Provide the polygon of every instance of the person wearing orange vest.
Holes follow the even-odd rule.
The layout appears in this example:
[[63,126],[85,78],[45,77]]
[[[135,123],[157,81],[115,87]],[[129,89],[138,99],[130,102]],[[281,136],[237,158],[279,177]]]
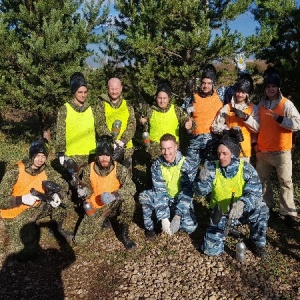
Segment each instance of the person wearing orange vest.
[[292,178],[292,158],[291,154],[292,144],[292,134],[300,129],[300,114],[292,102],[282,95],[280,90],[281,80],[278,72],[274,67],[268,66],[264,73],[264,78],[265,96],[258,105],[258,111],[260,122],[260,129],[257,139],[257,144],[255,148],[257,161],[256,168],[262,182],[264,199],[271,211],[274,209],[275,205],[271,183],[271,174],[275,167],[280,186],[279,209],[279,214],[283,216],[285,222],[288,227],[294,227],[300,225],[297,221],[297,209],[295,205]]
[[150,144],[146,147],[146,151],[150,153],[151,161],[156,160],[161,154],[160,143],[160,139],[163,134],[168,133],[172,134],[176,137],[176,141],[180,144],[179,140],[180,136],[179,132],[180,128],[185,128],[187,131],[192,129],[193,124],[191,119],[187,113],[180,107],[171,103],[172,91],[170,85],[164,82],[158,85],[155,96],[156,100],[156,103],[147,108],[143,113],[139,120],[141,125],[143,125],[143,131],[149,133]]
[[239,127],[243,135],[243,139],[244,139],[241,143],[241,152],[240,157],[249,162],[251,156],[252,134],[258,132],[259,128],[259,120],[257,111],[257,107],[252,103],[250,103],[249,95],[250,95],[253,89],[253,81],[250,75],[246,73],[240,76],[235,86],[236,90],[235,95],[232,97],[231,102],[225,105],[221,108],[216,117],[212,125],[212,129],[213,133],[221,135],[225,132],[231,128],[235,127]]
[[[182,106],[193,118],[196,126],[191,135],[189,144],[186,155],[190,157],[198,162],[198,167],[193,172],[195,177],[198,171],[199,164],[207,159],[210,160],[217,158],[216,151],[218,143],[220,137],[212,132],[212,124],[219,111],[228,100],[231,99],[235,92],[235,86],[222,87],[216,88],[216,68],[211,64],[206,64],[203,68],[200,80],[200,86],[197,86],[197,92],[192,97],[188,98]],[[247,73],[245,60],[243,52],[235,56],[235,60],[239,74]]]
[[56,151],[61,165],[64,165],[65,160],[69,157],[71,157],[79,164],[86,164],[94,158],[96,143],[96,133],[95,126],[94,109],[87,100],[88,92],[87,84],[83,74],[79,72],[75,72],[70,78],[70,87],[73,97],[71,101],[62,105],[58,111],[56,127]]
[[115,145],[114,158],[123,164],[131,171],[132,165],[132,157],[134,150],[132,140],[136,130],[136,120],[134,110],[127,100],[124,99],[122,94],[123,88],[121,80],[117,78],[109,78],[107,85],[107,94],[100,94],[100,100],[97,106],[96,117],[96,129],[99,136],[103,134],[112,135],[115,140]]
[[[68,204],[67,191],[67,185],[60,175],[51,167],[46,164],[47,157],[49,152],[48,142],[44,139],[41,139],[32,143],[29,149],[29,159],[20,160],[16,165],[9,167],[2,180],[0,192],[0,218],[4,222],[6,230],[9,236],[15,251],[21,250],[18,256],[22,260],[27,260],[35,257],[39,248],[39,238],[37,234],[36,221],[49,216],[55,228],[69,240],[73,237],[63,229],[62,225],[67,213],[66,209],[61,207],[61,203]],[[52,194],[52,199],[49,203],[41,202],[38,196],[30,194],[33,188],[39,192],[44,193],[42,186],[43,180],[49,180],[58,184],[61,188],[60,192]],[[27,230],[20,235],[21,228],[27,223],[31,225],[26,226]],[[26,246],[22,251],[23,244]]]
[[129,238],[129,225],[131,224],[135,207],[134,195],[136,191],[135,186],[132,180],[129,172],[127,168],[121,164],[113,160],[114,149],[112,136],[108,135],[102,135],[98,141],[96,149],[96,154],[95,161],[89,164],[83,171],[83,176],[82,180],[86,186],[79,188],[78,194],[85,196],[86,200],[92,207],[93,213],[84,216],[75,235],[75,243],[86,243],[94,239],[101,229],[103,222],[107,219],[117,226],[116,230],[120,230],[120,240],[124,245],[126,249],[133,249],[137,245]]

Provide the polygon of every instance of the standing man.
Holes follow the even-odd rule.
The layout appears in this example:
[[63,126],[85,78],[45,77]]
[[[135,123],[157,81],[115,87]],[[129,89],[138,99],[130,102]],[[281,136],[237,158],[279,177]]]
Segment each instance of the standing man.
[[156,225],[156,221],[160,221],[162,226],[162,231],[170,235],[174,234],[181,229],[190,234],[196,229],[197,224],[194,212],[193,201],[193,187],[190,175],[190,171],[192,167],[192,163],[179,152],[175,136],[168,134],[164,134],[160,140],[161,151],[162,155],[157,160],[153,162],[151,169],[153,186],[152,190],[146,190],[140,194],[139,199],[142,206],[145,230],[145,234],[147,238],[152,239],[156,237],[155,229]]
[[[65,208],[60,207],[61,202],[67,203],[67,184],[56,171],[46,164],[49,151],[47,140],[39,140],[32,143],[29,149],[29,160],[27,159],[20,161],[14,166],[8,169],[3,178],[1,183],[0,196],[0,215],[4,222],[7,231],[15,251],[21,250],[26,243],[26,247],[17,255],[20,260],[28,260],[35,257],[39,248],[39,239],[36,221],[49,216],[57,230],[67,239],[71,239],[71,235],[62,229],[62,225],[67,213]],[[43,180],[49,180],[54,182],[61,187],[60,191],[50,196],[51,200],[48,204],[40,201],[38,196],[30,194],[32,188],[41,193],[45,193],[42,186]],[[21,231],[22,227],[27,228]]]
[[[219,111],[223,107],[225,96],[230,99],[231,99],[235,92],[235,86],[223,87],[216,89],[217,80],[216,69],[211,63],[204,66],[200,79],[200,86],[197,87],[197,92],[189,99],[184,103],[183,108],[190,113],[197,126],[192,132],[189,145],[187,152],[187,156],[194,160],[196,160],[198,164],[193,172],[195,177],[197,173],[200,163],[207,159],[214,159],[216,156],[216,149],[218,144],[219,138],[217,135],[213,134],[211,126]],[[235,58],[236,63],[240,74],[244,72],[246,73],[246,67],[245,60],[243,55],[237,55]]]
[[260,129],[257,142],[256,151],[256,157],[257,159],[256,168],[262,182],[264,199],[271,211],[275,206],[270,178],[273,170],[275,167],[280,185],[279,213],[283,216],[287,226],[293,227],[299,224],[296,222],[297,212],[294,200],[294,196],[292,178],[292,159],[291,155],[292,141],[292,134],[300,129],[300,116],[298,111],[292,102],[283,96],[280,90],[281,80],[278,71],[274,68],[269,66],[264,73],[264,77],[265,97],[261,99],[258,107],[260,122]]
[[[212,256],[217,256],[224,252],[224,242],[226,237],[224,233],[225,226],[229,218],[233,220],[232,225],[239,225],[248,223],[250,227],[250,246],[255,255],[262,257],[266,255],[265,249],[267,226],[269,215],[269,210],[262,197],[262,187],[257,173],[253,166],[246,161],[238,159],[240,152],[240,146],[238,140],[234,137],[225,135],[221,140],[217,151],[219,160],[215,161],[207,161],[201,171],[195,182],[195,194],[201,197],[211,193],[210,200],[210,208],[213,209],[218,205],[221,209],[223,214],[217,224],[213,224],[212,220],[205,234],[204,241],[202,248],[205,254]],[[228,214],[228,207],[232,198],[234,202],[228,216],[224,214]]]
[[70,79],[70,87],[73,97],[71,101],[63,105],[58,111],[56,129],[56,151],[61,164],[63,165],[65,160],[65,156],[74,158],[78,164],[85,164],[92,158],[95,153],[96,144],[95,125],[94,112],[87,100],[88,90],[86,81],[83,74],[79,72],[75,72]]
[[93,216],[89,215],[85,215],[79,226],[75,236],[76,243],[86,243],[92,240],[101,228],[106,218],[116,220],[120,231],[120,239],[126,249],[132,249],[137,246],[129,237],[129,226],[132,222],[135,206],[134,195],[136,191],[135,186],[127,169],[122,165],[113,160],[113,154],[114,150],[112,137],[108,135],[102,135],[97,144],[95,161],[86,167],[83,172],[83,180],[87,185],[78,187],[78,194],[87,200],[95,211]]
[[[99,98],[103,101],[100,101],[97,110],[97,115],[96,119],[97,123],[96,127],[98,134],[106,134],[114,136],[116,145],[120,148],[124,150],[124,159],[120,158],[119,160],[130,169],[132,164],[132,155],[134,150],[132,140],[136,130],[136,121],[133,107],[123,98],[122,93],[123,87],[119,78],[112,78],[108,80],[107,89],[107,94],[102,94]],[[115,129],[115,123],[118,119],[120,127]]]

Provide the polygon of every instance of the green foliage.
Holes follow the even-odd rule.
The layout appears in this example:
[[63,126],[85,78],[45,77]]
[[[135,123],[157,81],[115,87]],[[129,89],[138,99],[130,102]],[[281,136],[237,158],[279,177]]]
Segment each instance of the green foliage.
[[[116,59],[114,66],[116,69],[116,63],[125,67],[124,82],[134,94],[149,101],[155,92],[157,83],[160,79],[168,79],[172,83],[173,91],[180,99],[184,94],[186,81],[197,74],[202,66],[208,61],[218,60],[224,57],[233,57],[234,51],[241,47],[242,39],[241,34],[231,33],[226,25],[226,20],[232,19],[245,10],[249,4],[249,1],[238,1],[239,4],[232,5],[225,1],[209,1],[187,0],[175,2],[171,0],[159,1],[138,0],[126,1],[115,1],[115,6],[120,13],[115,22],[115,35],[111,36],[109,42],[115,44],[114,53],[107,53],[111,60]],[[221,35],[216,35],[212,29],[221,29]],[[231,14],[226,11],[232,6]]]
[[52,0],[50,1],[1,1],[0,10],[0,51],[5,54],[0,57],[0,87],[3,92],[0,102],[1,108],[7,105],[38,113],[41,122],[45,122],[48,116],[53,114],[60,105],[69,97],[69,79],[71,74],[76,71],[82,71],[85,67],[85,60],[91,53],[86,46],[92,42],[100,42],[100,37],[93,31],[103,23],[108,13],[107,7],[100,15],[100,10],[103,5],[104,1],[89,1],[84,8],[82,14],[78,11],[85,1],[64,1]]
[[300,53],[299,49],[300,45],[300,25],[299,21],[300,17],[300,8],[296,7],[295,1],[291,0],[284,0],[278,1],[272,0],[270,1],[256,1],[257,5],[252,11],[256,21],[258,21],[261,27],[256,33],[256,34],[246,39],[246,46],[249,51],[255,54],[258,59],[266,60],[266,62],[274,64],[279,71],[283,82],[282,85],[282,90],[285,95],[292,98],[297,106],[300,107],[300,89],[299,84],[300,76],[298,71],[300,60]]

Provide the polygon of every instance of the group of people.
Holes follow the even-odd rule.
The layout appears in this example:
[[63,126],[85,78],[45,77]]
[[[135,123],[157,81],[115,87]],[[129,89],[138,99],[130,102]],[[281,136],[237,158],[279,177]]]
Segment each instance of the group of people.
[[[88,89],[83,73],[77,72],[70,77],[70,86],[73,98],[59,109],[56,127],[56,152],[62,172],[55,171],[47,162],[49,148],[47,140],[41,139],[32,143],[29,150],[29,158],[21,161],[6,171],[1,183],[0,215],[16,250],[20,250],[20,259],[29,259],[35,256],[38,250],[38,237],[35,232],[41,218],[50,217],[53,230],[57,230],[67,239],[79,244],[94,239],[99,230],[115,225],[119,231],[119,239],[128,250],[137,246],[129,236],[129,228],[136,206],[134,198],[137,191],[132,176],[133,139],[138,121],[149,140],[144,149],[150,154],[152,187],[138,194],[138,200],[142,210],[146,239],[154,240],[160,231],[171,236],[181,229],[191,235],[199,225],[194,208],[194,196],[207,197],[212,215],[219,211],[219,219],[211,218],[201,248],[205,254],[214,256],[223,253],[226,236],[224,229],[230,217],[232,225],[250,224],[250,246],[254,254],[263,258],[265,251],[269,211],[275,209],[270,178],[274,167],[277,172],[281,190],[279,213],[283,216],[287,226],[293,227],[297,225],[297,211],[293,197],[292,170],[292,133],[300,129],[300,115],[291,101],[281,95],[280,89],[281,81],[277,71],[270,66],[264,73],[265,95],[257,106],[250,102],[250,95],[253,89],[253,81],[247,70],[242,56],[237,56],[236,61],[239,72],[238,80],[233,86],[216,88],[216,69],[210,64],[204,67],[197,87],[181,107],[173,104],[171,86],[165,82],[158,85],[154,104],[145,109],[140,116],[136,116],[133,107],[123,98],[121,81],[117,78],[108,79],[107,94],[101,94],[98,105],[92,106],[87,101]],[[64,229],[64,221],[67,214],[77,204],[78,220],[72,233]],[[182,128],[189,137],[189,145],[185,157],[180,150],[180,133]],[[254,149],[256,153],[256,169],[249,162]],[[60,186],[52,192],[47,190],[49,181]],[[21,230],[27,222],[31,225],[26,232]],[[38,196],[33,190],[43,193],[45,197]]]

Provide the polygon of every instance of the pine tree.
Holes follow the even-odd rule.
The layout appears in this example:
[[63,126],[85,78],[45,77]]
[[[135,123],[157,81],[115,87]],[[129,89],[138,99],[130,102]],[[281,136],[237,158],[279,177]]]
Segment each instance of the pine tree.
[[76,71],[82,71],[86,68],[85,59],[93,53],[86,47],[90,43],[100,43],[102,36],[94,32],[100,25],[105,23],[109,8],[104,6],[104,0],[87,2],[83,5],[84,1],[38,0],[15,1],[6,0],[0,2],[0,26],[1,38],[0,50],[3,55],[0,56],[0,87],[4,93],[1,98],[0,106],[4,107],[8,105],[37,113],[40,119],[42,127],[47,126],[47,118],[54,114],[56,110],[70,96],[69,87],[69,79],[71,74]]
[[117,45],[114,54],[109,57],[118,57],[118,64],[122,63],[126,73],[125,82],[135,93],[141,95],[145,98],[151,97],[155,92],[157,82],[161,79],[167,79],[172,83],[174,93],[178,94],[179,98],[184,94],[186,80],[199,74],[199,69],[208,61],[212,62],[226,57],[233,58],[235,51],[241,47],[243,39],[238,32],[231,33],[226,22],[235,18],[246,10],[252,1],[240,0],[230,5],[227,1],[212,1],[184,0],[180,1],[166,0],[151,1],[147,0],[117,0],[115,3],[116,9],[120,12],[115,22],[115,26],[118,33],[113,43]]

